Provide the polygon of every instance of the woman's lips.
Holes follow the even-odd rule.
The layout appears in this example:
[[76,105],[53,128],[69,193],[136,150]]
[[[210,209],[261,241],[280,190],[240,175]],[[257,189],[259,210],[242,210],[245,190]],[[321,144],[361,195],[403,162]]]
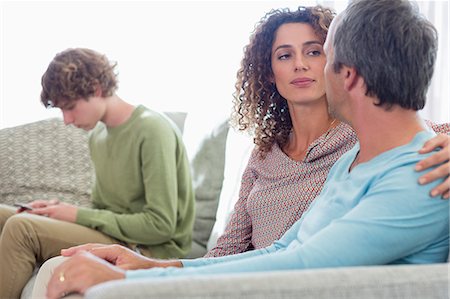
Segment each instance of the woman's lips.
[[311,86],[314,82],[314,80],[310,78],[298,78],[291,81],[291,84],[297,87],[307,87]]

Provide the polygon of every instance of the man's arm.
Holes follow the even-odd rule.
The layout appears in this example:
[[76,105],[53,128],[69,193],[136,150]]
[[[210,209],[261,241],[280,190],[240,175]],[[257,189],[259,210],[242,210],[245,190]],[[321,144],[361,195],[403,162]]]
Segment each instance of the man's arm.
[[[302,220],[300,219],[283,235],[281,239],[276,241],[271,245],[265,248],[263,248],[233,255],[224,256],[213,258],[203,258],[180,260],[184,268],[191,268],[215,265],[218,264],[225,264],[235,262],[245,261],[247,259],[260,256],[263,257],[273,253],[285,251],[292,242],[297,239],[298,231],[301,225]],[[132,271],[128,274],[130,278],[131,277],[139,277],[140,273]]]
[[[428,194],[432,186],[422,186],[415,184],[418,174],[412,175],[411,163],[384,176],[379,182],[372,186],[370,190],[353,209],[341,218],[334,221],[303,243],[296,246],[291,246],[286,249],[255,256],[248,256],[243,259],[231,260],[202,267],[179,269],[156,269],[144,271],[127,271],[127,278],[160,276],[233,273],[277,270],[383,264],[399,262],[427,263],[444,261],[448,253],[448,232],[449,226],[448,201],[434,201]],[[436,246],[427,252],[420,253],[431,246]],[[409,173],[405,177],[405,171]]]

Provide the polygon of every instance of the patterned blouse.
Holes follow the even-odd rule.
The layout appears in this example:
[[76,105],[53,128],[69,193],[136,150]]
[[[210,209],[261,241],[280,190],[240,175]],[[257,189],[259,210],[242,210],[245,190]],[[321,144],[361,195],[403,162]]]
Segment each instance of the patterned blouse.
[[[278,145],[274,144],[263,160],[255,148],[243,174],[239,196],[232,215],[223,235],[219,237],[216,246],[207,253],[204,257],[215,257],[235,254],[268,246],[278,239],[298,220],[321,191],[329,171],[335,162],[357,142],[356,133],[347,125],[342,123],[322,135],[309,146],[303,161],[294,161],[283,152]],[[450,124],[437,125],[427,122],[432,129],[438,133],[450,133]]]

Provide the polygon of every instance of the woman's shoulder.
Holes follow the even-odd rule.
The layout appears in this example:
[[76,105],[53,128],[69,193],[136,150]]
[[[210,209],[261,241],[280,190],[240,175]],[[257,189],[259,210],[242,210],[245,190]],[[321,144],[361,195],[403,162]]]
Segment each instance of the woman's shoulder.
[[308,162],[312,162],[320,160],[334,160],[352,148],[357,142],[357,137],[355,131],[347,124],[340,122],[339,124],[317,140],[308,155],[307,160]]
[[254,147],[249,160],[249,165],[254,168],[265,168],[273,166],[285,164],[285,156],[286,156],[278,144],[278,143],[274,142],[268,151],[263,154],[258,146]]
[[336,127],[331,130],[327,136],[327,143],[332,144],[335,146],[344,145],[350,145],[352,146],[358,141],[356,133],[351,126],[345,123],[341,122],[336,126]]

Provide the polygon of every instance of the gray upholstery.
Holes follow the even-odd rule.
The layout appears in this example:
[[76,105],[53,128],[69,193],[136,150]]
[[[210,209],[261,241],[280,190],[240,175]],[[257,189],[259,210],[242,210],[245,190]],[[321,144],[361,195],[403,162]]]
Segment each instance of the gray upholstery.
[[85,298],[90,299],[114,299],[131,298],[198,299],[209,298],[258,299],[262,298],[281,299],[299,298],[304,299],[393,299],[397,298],[408,299],[448,299],[448,286],[449,282],[448,271],[448,264],[437,264],[435,265],[411,265],[364,267],[275,272],[231,275],[203,276],[180,278],[111,282],[95,286],[87,291]]

